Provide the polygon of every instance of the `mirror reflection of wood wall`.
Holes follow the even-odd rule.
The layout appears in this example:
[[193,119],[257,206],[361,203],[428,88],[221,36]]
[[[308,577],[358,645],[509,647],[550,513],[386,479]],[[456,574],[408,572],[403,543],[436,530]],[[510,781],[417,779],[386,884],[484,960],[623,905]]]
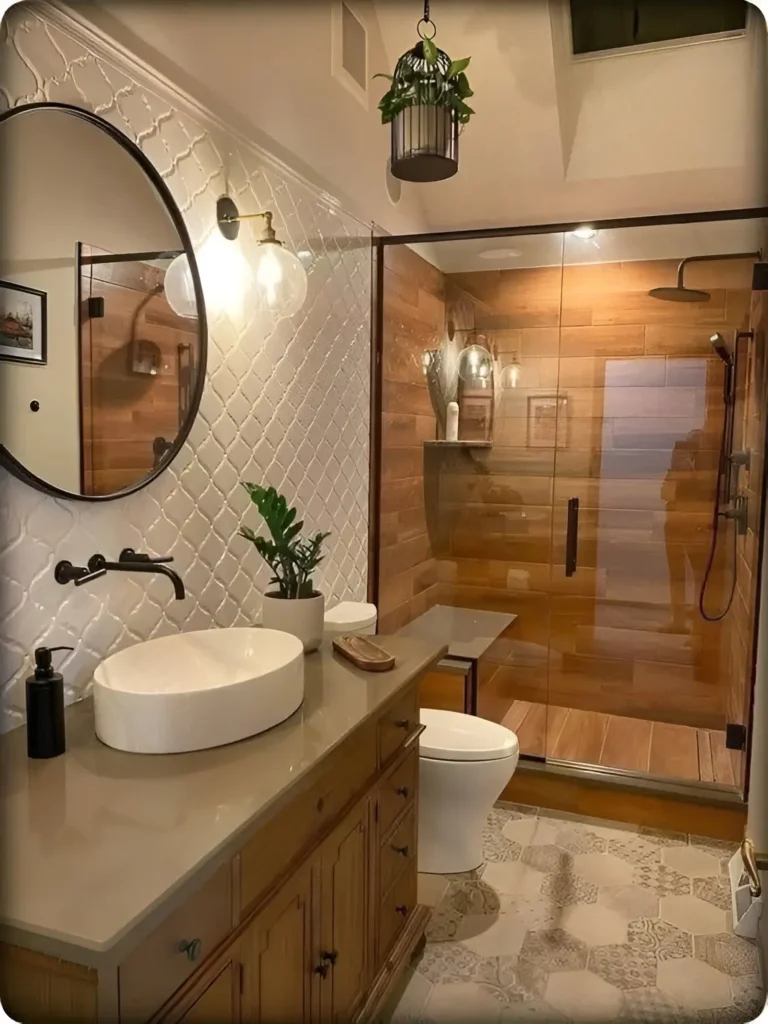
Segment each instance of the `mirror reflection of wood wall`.
[[[163,293],[164,268],[149,262],[83,245],[81,268],[81,396],[82,494],[105,495],[123,489],[150,472],[169,450],[180,428],[180,413],[183,409],[182,390],[187,388],[188,367],[181,373],[180,357],[196,343],[198,323],[178,316],[171,308]],[[103,315],[89,316],[88,300],[103,300]],[[100,302],[89,308],[101,314]],[[95,257],[109,262],[91,262]]]

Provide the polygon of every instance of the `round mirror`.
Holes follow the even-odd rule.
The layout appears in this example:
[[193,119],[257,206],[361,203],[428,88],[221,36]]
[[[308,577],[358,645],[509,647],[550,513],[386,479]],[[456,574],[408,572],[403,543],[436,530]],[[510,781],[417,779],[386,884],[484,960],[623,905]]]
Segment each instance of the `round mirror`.
[[[198,410],[206,366],[206,325],[199,275],[183,218],[158,172],[134,143],[103,119],[79,108],[55,104],[32,104],[0,114],[0,380],[0,463],[34,487],[58,496],[97,501],[118,497],[138,490],[166,468],[182,446]],[[164,278],[175,260],[188,266],[192,294],[183,306],[168,301]]]

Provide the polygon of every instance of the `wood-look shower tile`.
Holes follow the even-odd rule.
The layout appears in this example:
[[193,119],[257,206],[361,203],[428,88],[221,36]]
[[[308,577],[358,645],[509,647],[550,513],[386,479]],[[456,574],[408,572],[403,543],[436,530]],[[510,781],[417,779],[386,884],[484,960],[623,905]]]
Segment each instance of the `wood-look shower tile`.
[[725,733],[718,731],[710,731],[709,735],[711,747],[714,781],[726,785],[736,785],[730,753],[725,745]]
[[641,325],[629,326],[586,326],[564,327],[561,332],[560,351],[561,357],[617,356],[641,356],[644,350],[645,340],[645,328]]
[[502,718],[501,724],[517,734],[532,706],[531,702],[524,701],[515,701],[509,710]]
[[547,756],[553,756],[552,751],[558,742],[571,712],[570,708],[551,705],[548,708],[546,737],[547,735],[546,750]]
[[547,706],[543,704],[533,704],[518,729],[517,734],[521,753],[532,755],[543,756],[547,753],[546,746],[547,714]]
[[697,736],[699,760],[699,777],[702,782],[715,782],[710,738],[710,734],[708,730],[698,729]]
[[648,772],[649,768],[651,738],[653,723],[642,719],[614,716],[610,715],[600,760],[602,766],[622,769],[631,771]]
[[699,780],[699,760],[696,728],[660,722],[653,722],[650,751],[649,770],[654,775],[665,777]]
[[598,712],[571,709],[556,742],[552,746],[548,752],[549,756],[557,759],[590,764],[599,764],[609,717]]

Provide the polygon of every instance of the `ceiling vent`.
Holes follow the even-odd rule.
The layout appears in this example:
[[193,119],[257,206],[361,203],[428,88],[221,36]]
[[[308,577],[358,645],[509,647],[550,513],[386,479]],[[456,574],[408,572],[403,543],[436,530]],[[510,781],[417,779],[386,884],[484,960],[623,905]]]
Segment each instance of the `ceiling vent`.
[[354,10],[354,4],[338,0],[334,7],[332,46],[332,69],[335,78],[342,84],[368,109],[368,35],[364,20],[361,15]]
[[728,36],[742,33],[747,29],[747,0],[694,0],[690,2],[667,0],[570,0],[573,52],[575,56],[632,48],[653,46],[708,37]]

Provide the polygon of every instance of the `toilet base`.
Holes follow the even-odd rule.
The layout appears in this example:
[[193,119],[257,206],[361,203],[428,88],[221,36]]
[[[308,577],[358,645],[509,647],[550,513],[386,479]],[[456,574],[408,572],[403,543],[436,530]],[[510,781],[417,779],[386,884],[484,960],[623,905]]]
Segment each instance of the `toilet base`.
[[515,755],[494,760],[471,762],[420,758],[419,835],[418,870],[425,873],[450,874],[472,871],[483,863],[483,831],[492,806],[514,773],[519,758]]

